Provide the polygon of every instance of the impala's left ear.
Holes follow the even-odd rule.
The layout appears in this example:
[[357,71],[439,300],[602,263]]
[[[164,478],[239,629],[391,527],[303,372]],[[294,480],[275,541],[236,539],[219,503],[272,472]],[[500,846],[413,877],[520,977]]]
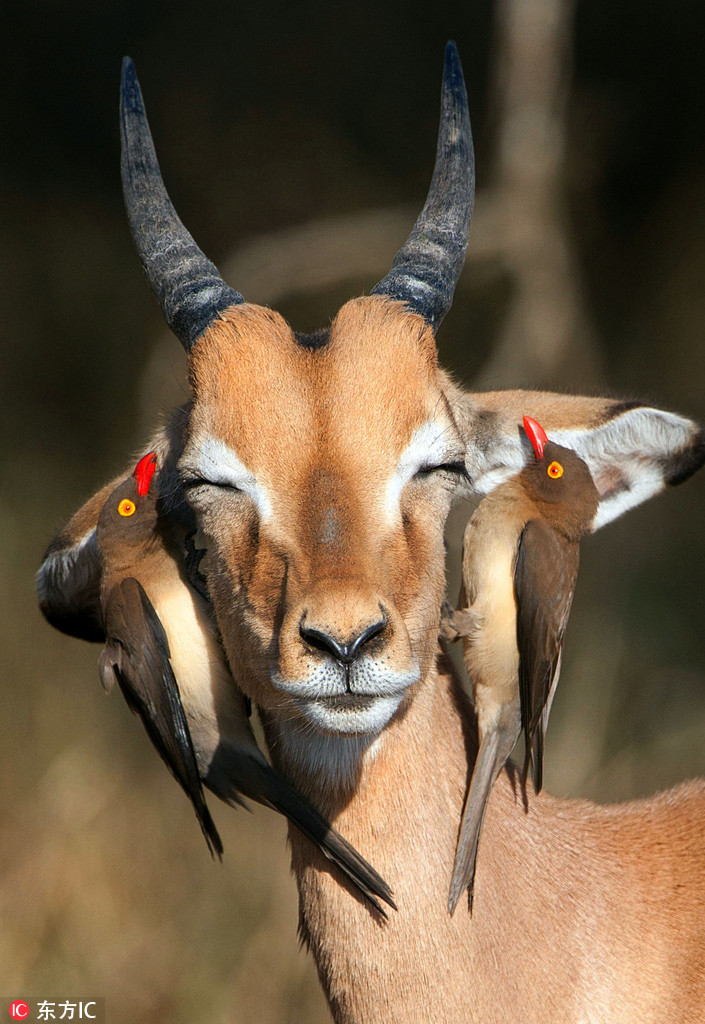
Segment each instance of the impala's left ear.
[[592,528],[597,529],[668,486],[682,483],[705,463],[705,431],[691,420],[637,403],[526,391],[514,391],[467,394],[453,390],[448,394],[459,427],[467,443],[466,466],[475,492],[485,494],[522,469],[532,451],[521,425],[525,413],[539,421],[552,441],[576,451],[588,464],[600,496],[600,504]]

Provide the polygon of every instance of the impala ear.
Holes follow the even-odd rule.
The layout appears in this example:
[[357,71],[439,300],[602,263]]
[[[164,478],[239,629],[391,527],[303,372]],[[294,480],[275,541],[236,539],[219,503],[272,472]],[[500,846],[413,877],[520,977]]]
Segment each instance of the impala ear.
[[506,391],[469,395],[458,392],[449,395],[460,430],[467,442],[466,465],[473,489],[480,494],[485,494],[521,470],[533,452],[521,426],[524,413],[534,417],[543,425],[550,440],[576,451],[588,464],[600,496],[600,504],[592,528],[597,529],[669,486],[683,482],[705,463],[705,432],[695,423],[681,416],[631,402],[560,395],[544,392]]
[[96,539],[95,524],[106,499],[123,478],[117,478],[104,487],[78,510],[61,533],[55,538],[45,553],[36,580],[40,610],[51,625],[69,635],[93,642],[104,642],[105,638],[100,603],[101,562]]
[[[80,507],[45,552],[36,580],[40,609],[50,624],[69,635],[95,642],[105,642],[100,601],[102,565],[96,538],[96,525],[105,502],[118,485],[128,477],[135,463],[102,488]],[[168,422],[152,437],[149,447],[159,464],[161,494],[169,496],[167,511],[171,519],[185,525],[183,517],[188,514],[179,489],[176,464],[183,448],[188,418],[188,405],[174,410]]]

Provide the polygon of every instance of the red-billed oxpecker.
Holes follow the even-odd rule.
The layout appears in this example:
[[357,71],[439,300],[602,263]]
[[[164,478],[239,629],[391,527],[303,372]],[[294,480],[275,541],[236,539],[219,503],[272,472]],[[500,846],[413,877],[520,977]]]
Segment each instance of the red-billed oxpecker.
[[573,451],[550,441],[540,424],[526,415],[522,424],[535,454],[522,471],[483,499],[464,530],[461,605],[451,621],[463,639],[464,657],[472,687],[478,728],[479,748],[465,805],[450,892],[449,909],[452,914],[465,888],[472,903],[476,857],[486,804],[493,785],[523,730],[526,744],[524,780],[530,764],[536,793],[541,791],[544,735],[560,668],[562,646],[577,576],[580,538],[591,530],[598,507],[598,493],[586,463]]
[[[106,642],[99,660],[99,673],[104,689],[109,693],[117,682],[131,710],[139,716],[154,746],[191,801],[211,852],[222,854],[222,843],[205,801],[196,756],[172,663],[170,644],[156,608],[163,590],[164,564],[172,561],[157,531],[157,496],[150,486],[156,466],[156,455],[150,452],[140,460],[132,476],[123,481],[107,499],[98,520],[96,538],[102,564],[101,605]],[[152,595],[151,600],[140,579]]]
[[383,913],[376,896],[394,907],[390,891],[383,879],[264,758],[251,731],[246,701],[232,679],[207,602],[185,580],[178,552],[159,512],[159,492],[153,481],[157,455],[150,453],[142,458],[133,473],[109,495],[98,518],[96,538],[102,564],[101,599],[105,644],[99,663],[100,678],[109,692],[117,681],[130,708],[139,715],[154,746],[190,799],[211,851],[222,855],[222,844],[203,797],[202,782],[226,803],[242,803],[241,794],[284,814],[334,862],[376,909]]

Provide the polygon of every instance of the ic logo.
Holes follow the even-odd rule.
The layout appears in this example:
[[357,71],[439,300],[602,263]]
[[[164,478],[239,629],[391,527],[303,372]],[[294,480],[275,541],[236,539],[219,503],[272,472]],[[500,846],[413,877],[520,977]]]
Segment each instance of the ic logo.
[[9,1015],[12,1019],[19,1020],[25,1020],[29,1013],[29,1006],[24,1000],[15,1000],[10,1004],[9,1011]]

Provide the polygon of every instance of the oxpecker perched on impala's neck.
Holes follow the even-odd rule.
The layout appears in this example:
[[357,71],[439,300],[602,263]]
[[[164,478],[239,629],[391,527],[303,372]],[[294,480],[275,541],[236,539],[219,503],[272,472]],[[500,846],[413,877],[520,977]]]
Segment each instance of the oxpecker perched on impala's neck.
[[573,451],[551,442],[538,422],[525,415],[522,425],[534,451],[524,469],[483,500],[465,528],[460,606],[452,621],[463,641],[464,656],[473,691],[478,730],[479,748],[463,816],[448,905],[452,914],[464,889],[468,888],[472,907],[475,864],[485,808],[495,779],[511,753],[523,727],[526,742],[525,779],[530,764],[536,793],[542,788],[543,745],[548,716],[560,670],[561,652],[577,576],[580,538],[591,530],[598,506],[598,493],[586,463]]
[[167,517],[159,517],[159,493],[153,479],[157,458],[152,452],[140,460],[132,477],[122,482],[107,499],[98,519],[96,537],[102,563],[101,603],[106,640],[99,664],[102,683],[108,692],[117,681],[130,708],[139,715],[154,746],[192,802],[211,852],[222,854],[222,844],[205,802],[202,783],[227,803],[242,803],[241,794],[283,814],[317,845],[376,909],[383,913],[377,897],[394,906],[389,887],[371,867],[286,780],[270,766],[257,745],[249,723],[247,703],[232,678],[207,601],[186,581],[178,532]]

